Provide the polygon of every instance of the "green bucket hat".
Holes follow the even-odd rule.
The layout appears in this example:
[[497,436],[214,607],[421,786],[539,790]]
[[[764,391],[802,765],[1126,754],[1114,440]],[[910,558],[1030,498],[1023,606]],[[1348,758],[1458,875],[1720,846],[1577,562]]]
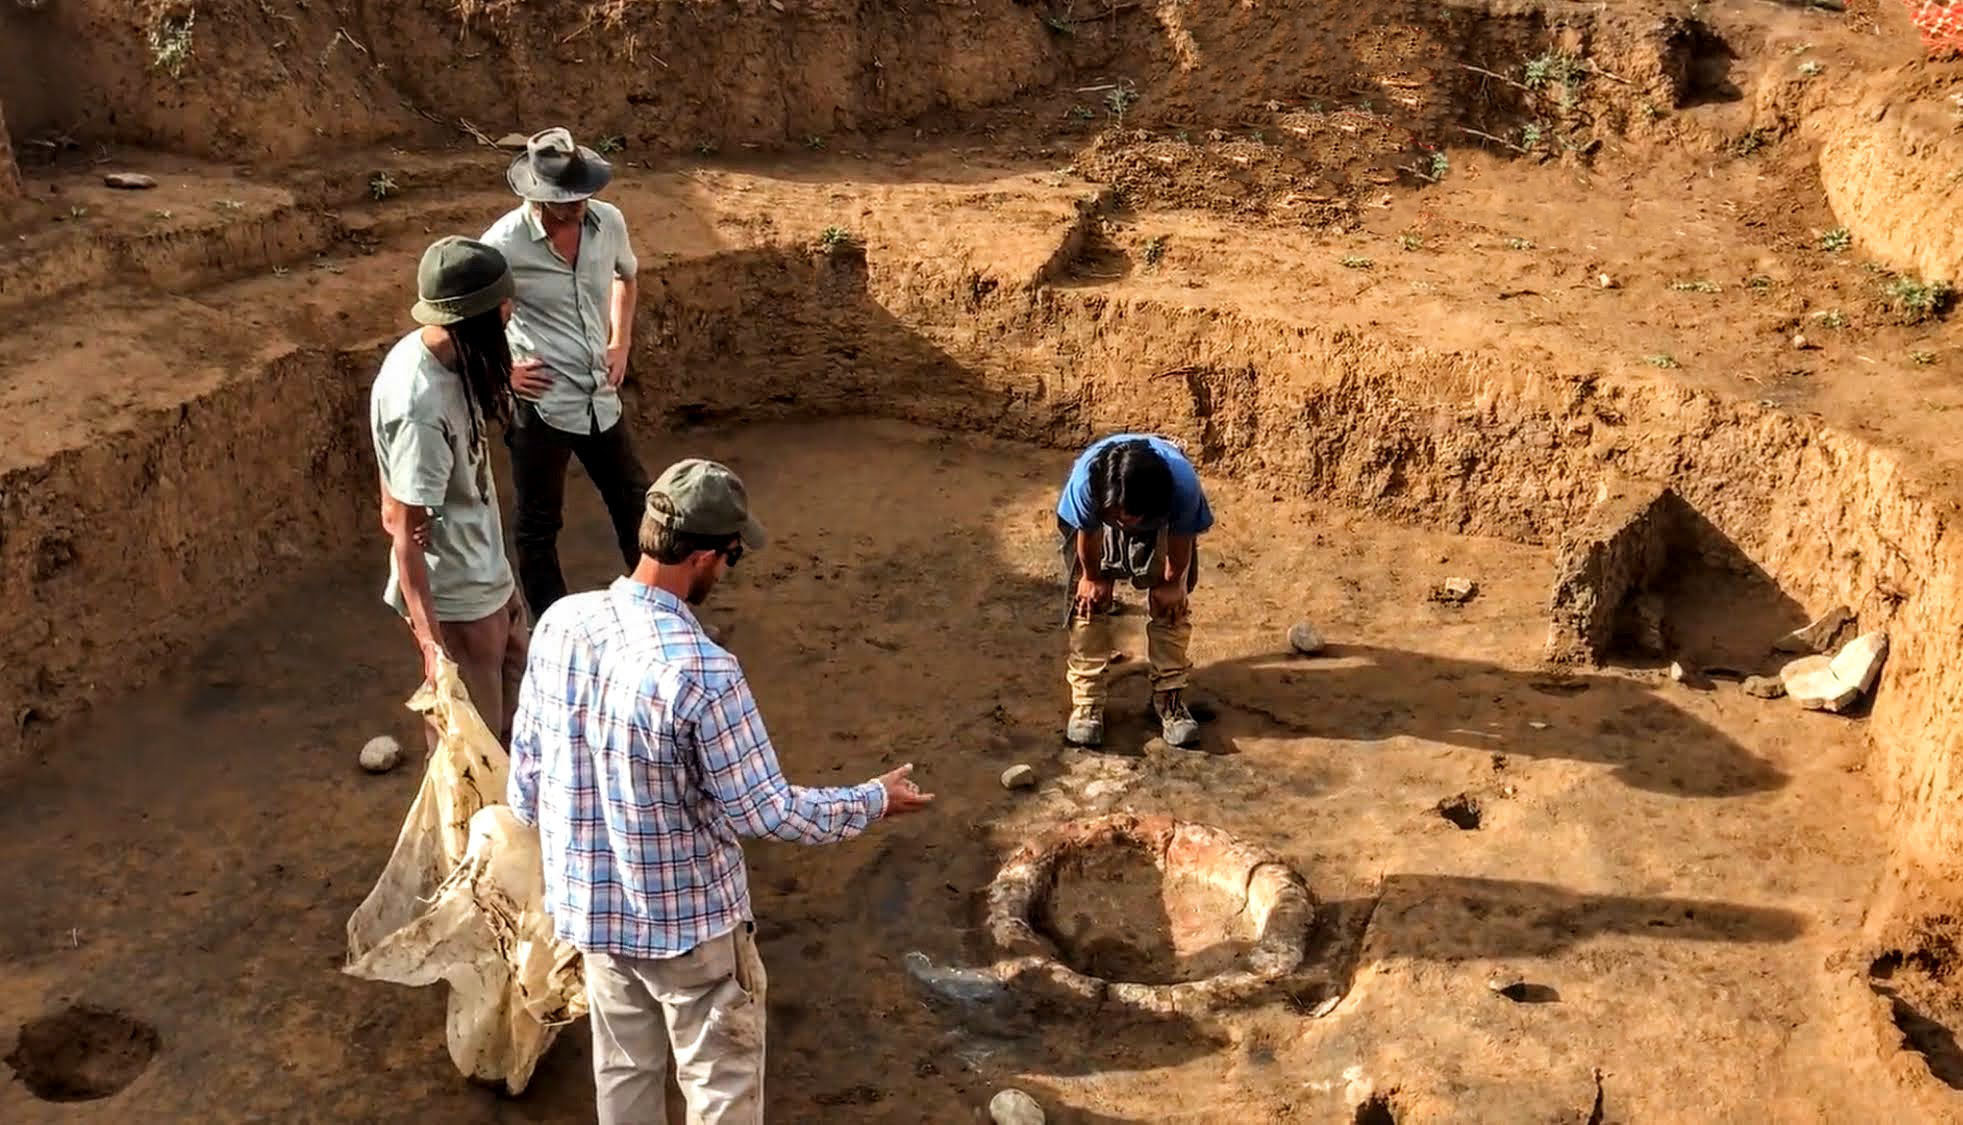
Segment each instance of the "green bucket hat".
[[447,326],[496,309],[505,299],[515,297],[515,284],[503,254],[487,244],[459,236],[447,236],[432,244],[423,254],[418,271],[418,299],[410,315],[422,325]]
[[[668,467],[648,490],[648,517],[678,532],[707,537],[739,536],[746,550],[759,550],[767,544],[765,529],[750,513],[746,490],[740,478],[722,464],[700,459],[686,459]],[[653,502],[657,496],[666,499],[673,515],[659,510]]]

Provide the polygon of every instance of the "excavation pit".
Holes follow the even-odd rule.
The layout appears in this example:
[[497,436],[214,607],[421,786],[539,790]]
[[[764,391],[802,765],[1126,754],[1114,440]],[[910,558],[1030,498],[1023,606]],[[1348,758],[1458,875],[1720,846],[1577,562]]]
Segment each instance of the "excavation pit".
[[1156,1013],[1189,1013],[1243,998],[1300,966],[1315,910],[1314,899],[1302,880],[1275,853],[1244,843],[1221,829],[1160,816],[1117,815],[1066,823],[1020,847],[997,876],[989,891],[989,932],[1000,950],[1015,959],[1017,977],[1028,972],[1073,994]]
[[72,1006],[31,1021],[20,1028],[17,1046],[4,1060],[31,1093],[43,1101],[65,1103],[97,1100],[117,1095],[143,1074],[159,1048],[160,1040],[156,1029],[123,1013],[90,1006]]
[[[1956,74],[1900,62],[1898,41],[1860,15],[1736,4],[1689,24],[1665,4],[1362,6],[1342,21],[1226,3],[965,5],[405,3],[358,13],[213,0],[170,6],[67,0],[0,11],[0,700],[0,867],[25,872],[0,933],[0,1008],[31,1013],[51,995],[111,994],[171,1016],[172,1053],[133,1088],[160,1120],[486,1120],[496,1114],[442,1057],[442,991],[385,988],[333,975],[343,927],[399,827],[415,771],[371,778],[348,763],[379,732],[413,745],[414,653],[384,608],[365,394],[382,350],[405,330],[417,256],[436,234],[474,234],[511,206],[502,154],[459,132],[529,132],[546,104],[609,154],[642,269],[625,411],[649,469],[695,454],[734,464],[775,534],[703,608],[744,664],[793,782],[844,785],[912,760],[940,803],[839,848],[748,847],[760,943],[772,974],[770,1118],[966,1119],[977,1108],[967,1073],[1039,1091],[1057,1118],[1444,1121],[1742,1119],[1961,1121],[1958,978],[1907,964],[1871,991],[1846,954],[1926,948],[1905,924],[1960,915],[1957,683],[1963,663],[1955,313],[1912,321],[1889,294],[1958,275]],[[1203,543],[1191,691],[1207,755],[1154,747],[1142,613],[1123,616],[1104,760],[1065,749],[1054,492],[1084,442],[1123,429],[1167,434],[1193,454],[1219,519]],[[1055,976],[1104,1004],[975,1028],[918,1004],[898,962],[995,963],[975,895],[1024,842],[1115,811],[1213,826],[1314,878],[1316,926],[1290,979],[1258,984],[1265,934],[1219,885],[1164,876],[1149,847],[1117,840],[1059,864],[992,996],[1022,998]],[[1850,720],[1668,678],[1669,665],[1763,671],[1767,640],[1840,604],[1892,643],[1873,708]],[[540,1120],[591,1120],[591,1073],[575,1033],[545,1058],[527,1098]],[[610,528],[575,475],[561,548],[575,588],[617,577]],[[0,1121],[46,1119],[26,1083],[4,1082]],[[1303,620],[1325,643],[1310,661],[1284,639]],[[1043,783],[1009,795],[996,779],[1020,762]],[[110,191],[106,171],[149,174],[154,190]],[[1478,584],[1459,605],[1428,600],[1450,578]],[[1241,1004],[1198,990],[1253,979]],[[1128,997],[1153,1019],[1105,1020]]]

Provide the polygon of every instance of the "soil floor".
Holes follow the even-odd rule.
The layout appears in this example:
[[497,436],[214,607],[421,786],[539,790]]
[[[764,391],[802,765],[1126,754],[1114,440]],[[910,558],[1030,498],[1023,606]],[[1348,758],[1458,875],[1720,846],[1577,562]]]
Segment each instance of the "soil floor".
[[[1197,696],[1211,714],[1199,751],[1171,752],[1148,738],[1138,614],[1127,616],[1107,752],[1066,750],[1052,503],[1068,454],[882,422],[838,421],[644,436],[646,459],[715,455],[741,472],[777,541],[738,570],[705,611],[746,665],[794,781],[850,783],[907,760],[940,799],[932,811],[830,849],[758,844],[748,850],[771,996],[770,1116],[777,1121],[965,1121],[1005,1084],[1029,1089],[1059,1121],[1345,1121],[1372,1092],[1402,1120],[1583,1122],[1905,1120],[1871,1047],[1849,1048],[1844,1014],[1859,1007],[1826,964],[1874,891],[1884,850],[1863,763],[1867,746],[1855,723],[1632,669],[1549,682],[1537,669],[1552,560],[1541,548],[1410,530],[1219,481],[1196,606]],[[414,652],[378,598],[384,570],[380,538],[364,563],[336,574],[296,573],[268,603],[200,650],[180,653],[154,684],[58,729],[52,752],[0,791],[0,868],[16,873],[0,935],[0,1012],[30,1015],[77,1002],[131,1014],[159,1031],[157,1058],[121,1098],[59,1107],[0,1084],[0,1119],[11,1121],[590,1121],[584,1027],[563,1037],[522,1099],[504,1099],[461,1083],[443,1051],[443,996],[343,977],[344,925],[388,851],[418,780],[412,767],[378,778],[359,772],[354,752],[373,733],[416,737],[401,703],[415,683]],[[901,965],[914,949],[941,963],[980,963],[981,890],[1018,840],[1059,820],[1120,808],[1212,822],[1287,857],[1324,905],[1306,972],[1244,1008],[1204,1018],[1132,1021],[1028,1012],[989,1024],[924,1002]],[[592,491],[575,483],[563,547],[575,585],[605,582],[616,564]],[[1332,642],[1320,658],[1287,655],[1285,629],[1307,619]],[[1474,577],[1481,593],[1457,608],[1427,600],[1446,576]],[[1436,806],[1463,793],[1479,804],[1478,828],[1457,828]],[[1023,761],[1042,775],[1035,792],[1004,792],[997,775]],[[1795,610],[1741,586],[1727,604],[1761,604],[1768,625]]]

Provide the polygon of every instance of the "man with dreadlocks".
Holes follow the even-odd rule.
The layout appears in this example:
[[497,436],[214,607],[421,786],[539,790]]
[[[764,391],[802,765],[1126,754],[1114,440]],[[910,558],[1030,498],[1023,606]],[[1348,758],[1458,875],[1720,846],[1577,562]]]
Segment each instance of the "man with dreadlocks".
[[393,545],[385,600],[406,619],[421,649],[425,677],[433,677],[439,651],[454,661],[475,708],[507,738],[527,653],[527,619],[506,557],[487,431],[510,418],[509,382],[512,363],[504,331],[513,307],[513,278],[502,254],[484,243],[451,236],[428,247],[418,270],[419,298],[410,315],[423,326],[403,337],[389,352],[371,391],[371,431],[381,478],[381,519]]

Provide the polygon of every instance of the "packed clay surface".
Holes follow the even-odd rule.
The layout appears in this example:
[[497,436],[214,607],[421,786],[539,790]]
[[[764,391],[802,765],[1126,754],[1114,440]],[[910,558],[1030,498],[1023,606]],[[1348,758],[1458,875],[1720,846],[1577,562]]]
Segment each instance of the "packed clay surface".
[[[643,266],[627,411],[649,462],[715,455],[740,471],[777,534],[706,611],[750,674],[793,780],[843,783],[912,760],[940,804],[889,833],[835,850],[749,849],[769,973],[772,1120],[968,1121],[1012,1085],[1059,1121],[1963,1121],[1963,995],[1953,971],[1963,907],[1962,341],[1952,285],[1963,272],[1963,63],[1929,59],[1901,3],[1443,3],[724,0],[0,1],[0,866],[12,873],[0,943],[0,1119],[587,1121],[593,1112],[585,1031],[563,1034],[517,1101],[464,1084],[444,1054],[442,995],[344,977],[344,923],[385,860],[422,770],[364,773],[357,751],[380,735],[416,748],[414,651],[387,610],[365,401],[381,352],[407,328],[417,254],[439,233],[477,234],[509,206],[500,138],[560,122],[607,150]],[[1206,825],[1280,860],[1316,905],[1300,963],[1226,1005],[1089,1008],[998,972],[987,897],[1005,862],[1063,825],[1116,814]],[[1152,739],[1132,613],[1105,753],[1064,746],[1054,495],[1073,452],[1095,435],[1157,430],[1190,452],[1220,513],[1195,599],[1200,749],[1177,752]],[[1185,987],[1250,962],[1261,936],[1217,900],[1117,851],[1061,875],[1046,934],[1070,969],[1132,986]],[[562,541],[578,586],[612,577],[605,523],[579,486]]]

